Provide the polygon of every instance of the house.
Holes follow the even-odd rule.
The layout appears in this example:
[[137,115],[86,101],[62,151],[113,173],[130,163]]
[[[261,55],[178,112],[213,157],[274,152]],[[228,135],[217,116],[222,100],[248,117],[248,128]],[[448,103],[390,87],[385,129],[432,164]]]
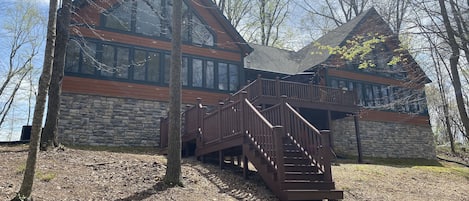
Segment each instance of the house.
[[[328,109],[323,106],[312,108],[305,108],[297,107],[298,111],[319,129],[330,129],[333,137],[331,143],[337,155],[358,155],[357,140],[361,145],[361,155],[371,157],[416,158],[435,158],[435,147],[426,104],[424,85],[431,82],[420,67],[406,51],[395,52],[400,49],[398,40],[387,24],[373,7],[347,23],[335,29],[298,51],[292,51],[250,44],[254,51],[244,59],[247,80],[254,80],[258,74],[268,78],[280,77],[280,79],[304,83],[312,83],[355,92],[359,111],[352,112],[340,110],[338,105]],[[340,55],[331,54],[320,47],[333,47],[347,45],[347,40],[354,40],[357,36],[366,38],[379,35],[385,37],[386,41],[375,44],[376,48],[366,57],[377,66],[359,69],[359,61],[342,59]],[[403,54],[401,61],[393,65],[387,65],[395,54]],[[359,136],[355,135],[358,130]]]
[[[64,79],[62,89],[62,101],[59,124],[60,140],[66,144],[106,145],[113,146],[159,146],[159,118],[166,116],[169,96],[168,91],[171,29],[170,25],[172,1],[168,0],[146,1],[123,1],[119,0],[99,1],[78,0],[73,2],[76,10],[72,17],[71,39],[68,46]],[[196,1],[184,1],[183,58],[182,82],[183,81],[182,100],[184,104],[194,104],[197,97],[203,97],[206,104],[214,104],[223,99],[230,93],[236,92],[244,82],[243,60],[252,50],[210,0],[198,0]]]
[[[182,99],[184,104],[195,104],[200,96],[206,105],[216,105],[249,82],[261,78],[319,85],[337,89],[334,93],[346,94],[341,101],[330,104],[295,108],[317,128],[332,130],[331,145],[338,155],[357,155],[357,141],[361,146],[361,152],[366,157],[435,158],[435,153],[423,86],[430,81],[411,57],[407,56],[404,62],[391,66],[386,65],[398,45],[391,30],[373,8],[298,51],[290,51],[247,43],[231,25],[210,0],[184,1],[183,56],[182,80],[183,84]],[[68,46],[65,73],[62,89],[62,101],[59,124],[59,138],[64,144],[124,146],[160,146],[160,117],[165,117],[167,110],[171,32],[170,21],[172,3],[168,0],[150,1],[88,1],[76,0],[74,4],[76,11],[72,19],[71,38]],[[354,36],[370,33],[390,36],[385,42],[377,45],[370,58],[375,61],[376,67],[358,69],[356,63],[325,52],[314,54],[319,51],[316,44],[334,46],[343,45]],[[348,100],[357,101],[351,106],[344,103]]]
[[[214,156],[222,168],[227,157],[236,165],[252,163],[269,188],[282,200],[343,199],[343,192],[335,189],[331,171],[332,155],[361,155],[369,157],[434,158],[435,153],[423,86],[430,81],[409,54],[404,52],[402,60],[390,66],[388,63],[399,47],[396,37],[375,10],[371,9],[298,51],[290,51],[247,43],[231,25],[211,0],[183,0],[183,31],[182,96],[183,106],[190,105],[184,113],[184,127],[182,139],[186,153],[192,152],[202,159]],[[171,45],[171,0],[138,1],[124,0],[91,1],[76,0],[72,21],[71,36],[67,51],[59,125],[59,139],[63,144],[80,145],[130,146],[165,146],[167,141],[167,120],[169,69]],[[357,36],[365,37],[375,35],[388,36],[365,58],[377,66],[363,69],[358,68],[359,62],[345,60],[340,57],[321,50],[317,44],[328,46],[342,46]],[[243,165],[243,174],[247,177],[247,166]]]

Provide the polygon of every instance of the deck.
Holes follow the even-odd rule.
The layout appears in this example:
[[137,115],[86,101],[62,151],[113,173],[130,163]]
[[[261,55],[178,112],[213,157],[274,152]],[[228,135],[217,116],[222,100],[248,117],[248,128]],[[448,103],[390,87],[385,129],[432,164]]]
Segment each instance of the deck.
[[[242,164],[252,163],[269,188],[282,200],[320,200],[325,199],[334,200],[343,198],[343,192],[335,189],[331,171],[331,161],[333,154],[330,148],[330,132],[326,130],[320,131],[301,116],[294,108],[301,107],[328,109],[344,112],[355,112],[358,108],[355,103],[355,93],[347,91],[314,85],[259,78],[236,93],[212,110],[208,111],[199,98],[198,103],[184,112],[184,125],[182,140],[187,150],[191,142],[195,147],[195,155],[202,159],[209,156],[217,156],[221,168],[226,158],[230,158],[233,164],[236,157],[239,166],[243,168],[245,177],[247,176],[247,166]],[[165,147],[167,143],[168,124],[167,119],[161,118],[161,146]]]

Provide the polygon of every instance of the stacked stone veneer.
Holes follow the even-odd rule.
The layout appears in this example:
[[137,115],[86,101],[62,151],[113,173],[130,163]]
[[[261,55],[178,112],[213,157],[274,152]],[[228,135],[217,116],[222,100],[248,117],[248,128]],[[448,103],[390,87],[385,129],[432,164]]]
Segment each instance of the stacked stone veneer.
[[[419,158],[434,159],[436,155],[432,131],[430,125],[416,125],[401,123],[366,121],[360,121],[359,122],[362,150],[363,156],[368,157],[399,158]],[[357,155],[357,148],[355,130],[354,118],[348,117],[343,119],[333,120],[331,127],[331,131],[333,135],[334,150],[339,154],[352,155]]]
[[66,93],[62,94],[61,108],[59,122],[59,139],[61,143],[72,145],[94,145],[117,146],[159,146],[160,138],[159,132],[160,117],[166,117],[168,104],[164,102],[126,98],[107,97],[101,96]]

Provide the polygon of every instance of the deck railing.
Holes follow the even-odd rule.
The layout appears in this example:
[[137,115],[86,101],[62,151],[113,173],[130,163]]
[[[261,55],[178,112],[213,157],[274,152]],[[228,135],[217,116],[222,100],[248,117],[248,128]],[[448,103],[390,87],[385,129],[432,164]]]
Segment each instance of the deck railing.
[[259,77],[259,78],[245,86],[238,92],[229,98],[229,100],[238,100],[240,97],[240,91],[247,91],[247,97],[250,101],[254,101],[259,98],[265,97],[270,98],[279,98],[284,95],[291,99],[298,101],[333,104],[338,104],[348,106],[356,106],[356,93],[352,91],[328,87],[320,85],[308,84],[281,80],[279,79],[267,79]]

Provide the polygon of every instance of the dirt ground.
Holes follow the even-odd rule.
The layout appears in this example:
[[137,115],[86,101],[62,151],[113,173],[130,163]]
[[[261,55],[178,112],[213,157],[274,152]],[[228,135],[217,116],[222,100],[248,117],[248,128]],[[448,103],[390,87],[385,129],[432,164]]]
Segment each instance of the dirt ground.
[[[167,188],[161,183],[166,167],[166,160],[164,156],[153,153],[141,153],[137,154],[102,151],[93,151],[67,148],[63,151],[41,152],[39,155],[36,178],[34,185],[33,196],[35,201],[48,200],[112,200],[116,201],[133,200],[175,200],[179,201],[254,200],[277,200],[255,172],[250,173],[250,180],[243,180],[241,169],[229,167],[223,170],[212,164],[203,164],[192,158],[183,158],[183,170],[184,187]],[[469,200],[469,168],[441,162],[438,166],[410,165],[382,165],[339,163],[333,167],[333,175],[337,188],[344,190],[345,200]],[[10,200],[19,189],[21,182],[27,154],[27,146],[0,146],[0,200]]]

